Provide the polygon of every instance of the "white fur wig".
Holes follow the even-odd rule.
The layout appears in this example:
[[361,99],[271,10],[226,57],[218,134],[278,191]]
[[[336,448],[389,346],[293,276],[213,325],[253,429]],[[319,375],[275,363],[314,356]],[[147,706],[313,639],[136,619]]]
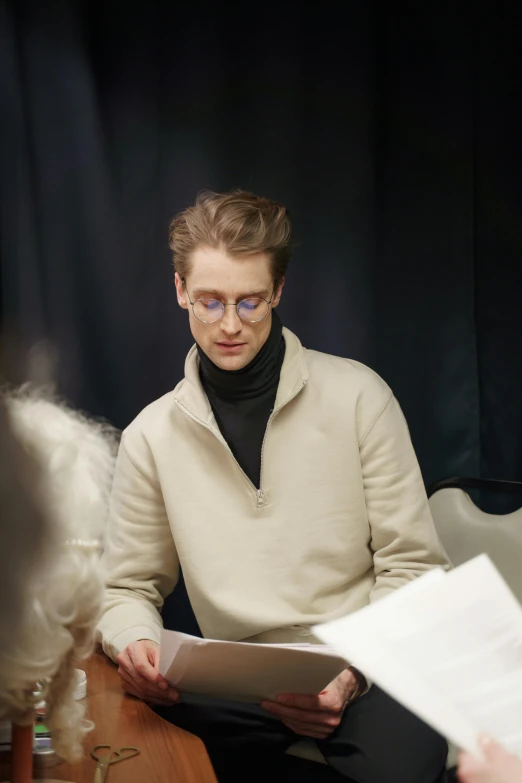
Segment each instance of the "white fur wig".
[[24,579],[26,592],[22,609],[21,630],[14,649],[0,653],[0,717],[27,723],[33,719],[34,701],[32,693],[36,681],[49,681],[46,699],[49,711],[47,721],[53,736],[53,744],[58,754],[69,761],[79,757],[84,734],[88,729],[82,703],[74,700],[74,668],[92,652],[95,629],[103,597],[104,582],[99,560],[107,517],[111,483],[117,447],[117,436],[112,428],[92,421],[62,404],[37,392],[20,391],[4,395],[12,429],[18,441],[41,467],[41,480],[36,492],[48,522],[49,533],[39,565]]

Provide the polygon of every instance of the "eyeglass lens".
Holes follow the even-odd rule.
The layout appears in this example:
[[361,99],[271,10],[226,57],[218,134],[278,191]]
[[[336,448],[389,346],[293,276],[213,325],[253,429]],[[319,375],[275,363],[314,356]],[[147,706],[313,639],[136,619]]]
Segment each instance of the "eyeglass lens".
[[[240,301],[236,306],[239,317],[246,322],[256,322],[261,320],[268,314],[269,305],[264,299],[256,298],[251,298]],[[212,323],[217,321],[223,316],[225,308],[224,304],[220,301],[215,299],[197,299],[193,305],[193,310],[195,317],[206,323]]]

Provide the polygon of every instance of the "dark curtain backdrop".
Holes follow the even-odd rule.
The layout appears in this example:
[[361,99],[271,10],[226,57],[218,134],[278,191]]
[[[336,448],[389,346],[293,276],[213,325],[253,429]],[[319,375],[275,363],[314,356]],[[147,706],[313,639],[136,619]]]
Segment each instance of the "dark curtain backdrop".
[[293,215],[299,246],[289,272],[281,316],[309,347],[357,359],[371,365],[390,383],[405,410],[426,482],[454,474],[522,480],[522,203],[521,109],[522,44],[520,3],[484,2],[467,11],[461,3],[343,3],[291,4],[141,3],[16,0],[2,3],[0,25],[1,135],[1,289],[4,373],[12,382],[53,373],[60,391],[76,405],[123,427],[148,403],[169,390],[182,377],[184,357],[191,343],[185,315],[176,306],[166,228],[172,215],[190,203],[199,189],[244,187],[285,202]]

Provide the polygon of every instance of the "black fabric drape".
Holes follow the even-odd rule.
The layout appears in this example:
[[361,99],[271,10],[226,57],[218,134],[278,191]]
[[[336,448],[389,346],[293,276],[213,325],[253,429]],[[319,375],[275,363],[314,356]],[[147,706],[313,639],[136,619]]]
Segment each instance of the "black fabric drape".
[[210,3],[184,4],[97,2],[12,0],[1,5],[0,81],[2,94],[1,194],[0,198],[3,367],[11,381],[54,373],[60,391],[77,405],[123,426],[147,403],[168,390],[182,376],[184,356],[191,343],[185,316],[176,306],[167,240],[167,221],[203,187],[219,190],[242,186],[288,203],[300,243],[290,270],[280,315],[308,346],[370,363],[390,383],[405,410],[426,482],[454,473],[522,480],[521,255],[520,87],[522,56],[519,5],[489,1],[467,13],[448,5],[348,3],[340,13],[335,4],[264,4],[248,10]]

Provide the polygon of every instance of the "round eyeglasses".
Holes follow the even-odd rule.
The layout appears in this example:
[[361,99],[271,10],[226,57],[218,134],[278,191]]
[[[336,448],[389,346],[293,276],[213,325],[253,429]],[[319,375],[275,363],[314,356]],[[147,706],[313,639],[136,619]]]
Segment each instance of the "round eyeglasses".
[[207,324],[215,323],[223,317],[225,311],[225,307],[234,306],[240,319],[249,323],[256,323],[263,320],[268,314],[275,290],[275,288],[269,301],[259,297],[249,297],[244,299],[237,303],[224,303],[218,299],[203,297],[192,302],[184,279],[182,279],[194,316],[200,321]]

